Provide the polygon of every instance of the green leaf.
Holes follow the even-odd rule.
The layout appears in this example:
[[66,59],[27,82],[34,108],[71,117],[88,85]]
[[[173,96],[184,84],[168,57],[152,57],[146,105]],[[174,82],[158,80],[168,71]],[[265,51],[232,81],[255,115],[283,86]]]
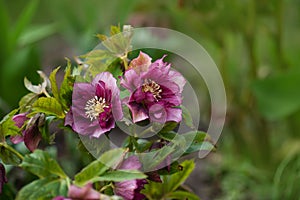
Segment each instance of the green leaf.
[[59,101],[60,101],[59,92],[58,85],[57,87],[56,75],[58,71],[61,68],[59,67],[58,67],[52,71],[49,77],[49,78],[51,85],[52,93],[55,98]]
[[13,122],[12,118],[18,111],[18,109],[16,109],[12,111],[3,118],[0,123],[0,141],[4,142],[4,138],[7,136],[13,136],[21,134],[20,129],[16,126],[14,120]]
[[166,122],[163,128],[160,132],[160,133],[164,133],[172,131],[177,127],[178,123],[171,121],[170,122]]
[[94,161],[87,166],[83,169],[77,174],[75,176],[75,184],[82,186],[93,179],[101,175],[111,167],[114,166],[118,165],[121,161],[124,155],[124,149],[118,148],[119,149],[114,149],[106,152],[97,160]]
[[98,160],[95,160],[83,169],[77,174],[75,176],[75,184],[81,186],[83,186],[91,180],[96,177],[102,174],[109,169],[107,166]]
[[[100,49],[95,49],[85,55],[81,56],[81,57],[85,58],[84,64],[90,65],[89,66],[88,71],[92,76],[96,76],[98,73],[106,71],[109,66],[109,64],[116,59],[117,59],[117,57],[111,54],[109,51]],[[105,63],[108,62],[108,64]]]
[[16,198],[16,200],[50,200],[58,196],[67,196],[68,186],[68,182],[69,182],[68,178],[64,179],[59,179],[52,177],[49,177],[37,180],[36,180],[27,185],[20,190]]
[[44,140],[49,144],[54,144],[55,135],[57,134],[53,133],[55,134],[50,134],[50,130],[49,127],[51,123],[55,118],[54,116],[48,116],[47,118],[46,116],[44,123],[42,127],[39,127],[39,130],[42,135],[43,140]]
[[152,171],[158,167],[156,166],[158,166],[165,161],[168,156],[175,151],[175,145],[173,146],[164,146],[164,147],[160,149],[156,149],[152,151],[145,154],[141,154],[140,158],[142,163],[144,163],[144,165],[143,166],[146,171]]
[[194,169],[195,165],[193,160],[187,160],[180,164],[183,168],[183,170],[170,176],[166,175],[167,176],[162,176],[162,181],[165,183],[166,189],[168,192],[172,192],[176,190],[180,185],[184,183],[184,182],[189,176]]
[[171,164],[169,169],[168,170],[168,166],[164,167],[165,168],[160,169],[157,171],[159,175],[170,175],[178,172],[182,170],[182,166],[176,161]]
[[94,179],[92,180],[95,181],[111,181],[118,182],[130,180],[139,179],[143,179],[147,178],[147,176],[141,172],[137,170],[119,170],[115,171],[110,171],[103,174],[101,176]]
[[136,142],[135,147],[138,152],[143,152],[147,150],[152,146],[153,142],[154,141],[149,141],[145,139],[138,139]]
[[[178,172],[171,175],[161,175],[162,183],[152,182],[154,181],[149,181],[149,184],[146,184],[144,190],[142,190],[142,193],[146,195],[149,199],[168,199],[169,196],[172,196],[177,189],[188,177],[193,170],[195,165],[193,160],[187,160],[180,164],[182,166],[183,170]],[[181,195],[176,192],[175,195]]]
[[40,150],[35,150],[34,153],[25,156],[23,161],[20,166],[41,178],[43,178],[51,176],[57,176],[61,178],[67,178],[67,176],[63,171],[59,165],[47,152]]
[[125,89],[127,90],[121,90],[120,93],[120,99],[124,99],[125,97],[129,97],[130,95],[130,94],[129,90]]
[[215,148],[213,144],[209,142],[205,141],[204,142],[196,143],[192,143],[190,147],[186,150],[184,155],[186,155],[190,154],[194,152],[201,151],[211,151],[215,150]]
[[168,195],[168,198],[172,199],[183,200],[187,200],[185,199],[192,200],[200,200],[200,198],[196,195],[192,193],[185,191],[175,191]]
[[117,77],[122,76],[123,72],[121,68],[120,61],[120,59],[116,59],[115,61],[108,66],[107,71],[111,73],[114,77],[115,78],[118,80],[120,79]]
[[278,120],[288,116],[292,114],[300,109],[300,95],[299,91],[300,79],[299,80],[300,75],[300,71],[292,71],[286,74],[282,74],[253,82],[252,89],[257,101],[259,110],[263,116],[270,120]]
[[0,141],[0,157],[3,162],[3,163],[8,164],[14,165],[18,165],[22,162],[23,156],[14,149],[6,144],[7,143],[1,143]]
[[188,154],[198,151],[210,151],[215,149],[214,145],[208,141],[205,141],[208,136],[205,132],[197,131],[191,131],[187,133],[178,135],[177,134],[176,132],[171,131],[169,132],[161,133],[163,132],[158,133],[158,136],[163,139],[169,141],[173,142],[177,142],[184,141],[181,139],[184,139],[189,145],[184,148],[185,150],[185,155]]
[[171,141],[176,137],[177,133],[173,131],[167,132],[162,132],[160,131],[157,135],[161,138],[167,141]]
[[185,123],[185,124],[191,128],[194,128],[193,120],[191,115],[189,111],[185,106],[181,105],[182,112],[182,116]]
[[34,101],[38,99],[38,94],[33,93],[29,93],[27,94],[21,98],[20,102],[19,100],[20,113],[24,113],[30,110],[31,106],[32,105]]
[[215,149],[214,145],[207,139],[209,138],[208,136],[205,132],[199,131],[192,131],[182,135],[185,139],[187,141],[192,141],[192,142],[185,152],[185,155],[188,154],[198,151],[211,151]]
[[115,167],[122,161],[124,157],[126,152],[125,151],[123,148],[117,148],[108,151],[104,153],[103,154],[99,159],[99,161],[105,164],[106,166],[111,167]]
[[72,75],[72,70],[70,61],[68,59],[68,63],[66,68],[65,71],[64,79],[63,80],[60,89],[60,97],[61,103],[64,109],[64,110],[68,110],[71,103],[73,87],[74,81],[75,83],[75,79]]
[[40,112],[50,115],[53,115],[59,118],[64,118],[65,116],[65,115],[62,108],[60,104],[55,98],[51,97],[42,97],[40,98],[34,102],[32,109],[34,110],[33,114]]

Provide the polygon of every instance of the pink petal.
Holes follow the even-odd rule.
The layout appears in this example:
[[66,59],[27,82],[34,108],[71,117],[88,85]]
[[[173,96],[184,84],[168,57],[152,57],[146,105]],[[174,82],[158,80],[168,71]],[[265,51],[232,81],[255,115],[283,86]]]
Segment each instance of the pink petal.
[[122,169],[127,169],[131,170],[130,169],[134,170],[135,169],[137,170],[141,168],[142,166],[137,156],[132,156],[128,157],[125,161],[124,159],[123,163],[117,168]]
[[69,189],[68,196],[69,198],[74,199],[100,199],[100,193],[93,189],[91,183],[88,184],[81,188],[74,185],[71,185]]
[[134,59],[130,62],[129,69],[133,68],[139,75],[140,72],[147,71],[148,69],[148,68],[151,64],[151,60],[153,59],[146,54],[141,51],[140,52],[140,53],[138,57]]
[[21,113],[19,114],[18,114],[14,116],[13,116],[12,120],[14,121],[16,126],[19,128],[20,128],[24,125],[25,121],[29,119],[29,118],[26,117],[27,113]]
[[174,121],[178,123],[182,120],[182,110],[179,108],[167,108],[167,121]]
[[13,144],[17,144],[24,141],[24,136],[22,135],[17,135],[15,136],[11,136],[10,139]]
[[134,102],[130,103],[129,102],[128,106],[132,113],[132,118],[134,123],[141,121],[142,121],[149,118],[148,113],[147,115],[147,110],[139,104],[138,104]]

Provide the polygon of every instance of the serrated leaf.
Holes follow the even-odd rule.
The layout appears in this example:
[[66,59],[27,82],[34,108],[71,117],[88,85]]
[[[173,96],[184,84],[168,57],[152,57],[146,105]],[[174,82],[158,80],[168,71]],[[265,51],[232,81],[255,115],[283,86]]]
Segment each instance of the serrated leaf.
[[53,115],[59,118],[63,118],[65,117],[65,113],[64,113],[62,108],[60,104],[55,98],[51,97],[42,97],[35,101],[32,108],[35,114],[36,113],[41,112],[49,115]]
[[63,80],[60,88],[60,92],[59,94],[61,103],[65,111],[66,110],[69,108],[69,107],[71,103],[73,87],[73,85],[75,81],[74,77],[72,77],[72,73],[71,64],[69,60],[68,59],[68,63],[66,68],[65,71],[64,79]]
[[95,49],[85,55],[81,56],[81,57],[85,58],[84,64],[89,65],[88,72],[93,76],[94,76],[108,69],[109,65],[117,59],[117,57],[110,52],[111,51],[100,49]]
[[172,192],[176,190],[180,185],[184,183],[184,182],[189,176],[192,172],[194,170],[195,164],[193,160],[187,160],[180,164],[183,168],[183,170],[170,176],[166,175],[167,176],[162,176],[162,181],[167,184],[165,184],[166,188],[165,188],[168,192]]
[[87,166],[83,169],[77,174],[75,176],[75,184],[82,186],[89,182],[91,180],[101,175],[111,167],[118,165],[121,162],[124,155],[124,149],[118,148],[119,149],[114,149],[106,152],[97,160],[94,161]]
[[196,195],[192,193],[185,191],[175,191],[168,195],[168,198],[172,199],[183,200],[187,200],[185,199],[192,200],[200,200],[200,198]]
[[34,93],[29,93],[27,94],[21,98],[20,102],[19,100],[20,113],[24,113],[28,111],[31,107],[31,103],[32,105],[34,101],[38,99],[38,95]]
[[67,179],[58,179],[54,177],[48,177],[42,179],[36,180],[27,185],[21,189],[17,195],[16,200],[25,200],[23,199],[30,200],[50,200],[58,196],[67,196],[68,186],[68,182],[70,181],[66,178]]
[[185,124],[191,128],[194,128],[193,120],[191,115],[189,111],[185,106],[181,105],[182,112],[182,116],[185,123]]
[[12,111],[3,118],[0,123],[0,143],[1,141],[3,142],[5,137],[8,136],[12,136],[21,134],[20,131],[20,130],[16,125],[15,127],[15,123],[12,119],[12,118],[18,111],[18,109],[16,109]]
[[11,147],[4,143],[0,143],[0,157],[3,163],[8,164],[15,165],[19,165],[22,161],[22,155],[20,154],[15,150]]
[[49,77],[49,81],[50,79],[52,93],[54,97],[55,98],[59,101],[60,101],[59,92],[59,91],[56,79],[56,75],[58,71],[61,68],[59,67],[58,67],[52,71]]
[[91,163],[83,169],[77,174],[75,176],[75,184],[80,186],[84,186],[87,183],[92,179],[102,174],[109,169],[106,165],[101,162],[100,162],[97,160]]
[[25,156],[23,161],[20,166],[41,178],[43,178],[51,176],[56,176],[62,178],[67,178],[67,176],[63,171],[59,165],[47,152],[40,150],[35,150],[34,153],[29,154]]
[[130,180],[139,179],[143,179],[147,178],[147,176],[141,172],[137,170],[118,170],[116,171],[110,171],[103,174],[98,177],[94,178],[93,181],[109,181],[120,182]]
[[146,184],[144,190],[142,190],[142,193],[146,195],[149,199],[166,199],[175,192],[180,185],[185,181],[193,170],[195,166],[193,160],[187,160],[180,164],[183,168],[183,170],[177,173],[175,173],[171,175],[165,175],[161,176],[162,182],[162,183],[154,182],[149,180],[149,184]]

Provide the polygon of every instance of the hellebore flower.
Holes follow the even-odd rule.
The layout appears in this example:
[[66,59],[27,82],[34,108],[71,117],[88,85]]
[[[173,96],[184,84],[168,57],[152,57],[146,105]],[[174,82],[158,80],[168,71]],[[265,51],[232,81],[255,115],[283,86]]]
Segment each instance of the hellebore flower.
[[[114,192],[115,194],[123,197],[124,199],[125,200],[141,200],[145,198],[145,195],[144,195],[139,192],[143,189],[144,189],[144,184],[146,184],[148,182],[144,179],[139,179],[141,180],[134,179],[136,180],[131,180],[120,182],[115,183],[115,187]],[[129,169],[133,170],[136,169],[136,170],[140,169],[142,165],[141,164],[136,156],[132,156],[128,158],[117,168],[122,169]]]
[[95,137],[99,137],[99,136],[115,127],[115,120],[119,120],[123,117],[121,103],[119,96],[120,91],[116,83],[116,79],[108,72],[102,72],[95,77],[91,83],[75,83],[74,85],[72,99],[72,105],[66,117],[65,121],[65,125],[70,125],[74,131],[78,133],[83,135],[87,135]]
[[0,164],[0,195],[2,192],[2,188],[5,183],[7,183],[7,179],[6,175],[5,168],[1,162]]
[[125,72],[124,77],[121,81],[122,86],[130,91],[130,96],[127,104],[132,114],[133,122],[138,122],[147,119],[154,122],[164,123],[167,121],[171,121],[180,122],[182,118],[181,116],[182,110],[177,107],[182,103],[182,99],[181,95],[186,81],[182,75],[178,72],[170,69],[171,65],[167,63],[163,62],[164,57],[158,60],[153,63],[149,64],[150,58],[145,54],[141,52],[138,58],[131,60],[130,69]]
[[25,144],[28,149],[32,152],[36,149],[39,143],[42,138],[41,134],[39,130],[39,126],[44,122],[44,115],[39,113],[31,118],[26,117],[27,113],[20,113],[20,114],[13,116],[12,120],[14,121],[16,126],[20,128],[22,128],[26,121],[28,121],[26,126],[24,130],[22,131],[22,135],[11,136],[10,139],[12,143],[17,144],[24,141]]

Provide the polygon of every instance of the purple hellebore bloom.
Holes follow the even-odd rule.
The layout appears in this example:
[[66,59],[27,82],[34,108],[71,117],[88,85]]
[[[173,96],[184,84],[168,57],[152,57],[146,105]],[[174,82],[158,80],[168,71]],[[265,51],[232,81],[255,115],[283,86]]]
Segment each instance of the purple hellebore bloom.
[[124,77],[121,81],[121,85],[125,88],[129,90],[131,94],[127,104],[131,111],[134,124],[135,123],[147,119],[154,122],[164,123],[167,121],[171,121],[180,122],[182,118],[181,116],[182,112],[180,108],[176,107],[182,103],[182,99],[181,95],[186,81],[182,75],[178,72],[170,69],[171,65],[167,63],[163,62],[164,57],[151,63],[151,58],[145,54],[141,52],[139,56],[131,61],[131,68],[125,72]]
[[13,144],[17,144],[24,141],[25,144],[28,149],[32,152],[36,149],[38,145],[42,138],[41,134],[38,127],[40,123],[44,120],[44,116],[41,114],[36,114],[34,117],[30,118],[26,117],[27,113],[22,113],[15,115],[12,119],[15,123],[15,124],[18,128],[22,128],[25,122],[28,121],[28,122],[25,128],[22,132],[22,135],[11,136],[10,139]]
[[1,163],[0,164],[0,195],[2,192],[2,188],[5,183],[7,183],[7,179],[4,165]]
[[92,136],[97,138],[106,132],[114,128],[115,124],[115,120],[120,120],[123,116],[120,98],[119,97],[120,92],[118,86],[117,88],[116,80],[111,73],[107,72],[102,72],[95,77],[91,83],[75,83],[74,85],[72,99],[72,105],[66,117],[65,121],[65,125],[70,125],[74,131],[80,134]]
[[88,183],[88,184],[81,188],[74,185],[71,185],[68,192],[68,197],[59,196],[52,199],[55,200],[92,200],[97,200],[101,199],[101,194],[92,188],[92,184],[90,183]]
[[[131,180],[120,182],[115,183],[114,193],[119,196],[121,196],[126,200],[141,200],[145,199],[145,195],[141,194],[140,191],[144,188],[144,184],[147,184],[147,182],[144,178],[139,180],[135,179],[136,180]],[[140,169],[142,165],[141,164],[136,156],[132,156],[123,161],[123,163],[117,168],[122,169],[126,169],[126,170],[130,169],[132,170],[136,170]]]

